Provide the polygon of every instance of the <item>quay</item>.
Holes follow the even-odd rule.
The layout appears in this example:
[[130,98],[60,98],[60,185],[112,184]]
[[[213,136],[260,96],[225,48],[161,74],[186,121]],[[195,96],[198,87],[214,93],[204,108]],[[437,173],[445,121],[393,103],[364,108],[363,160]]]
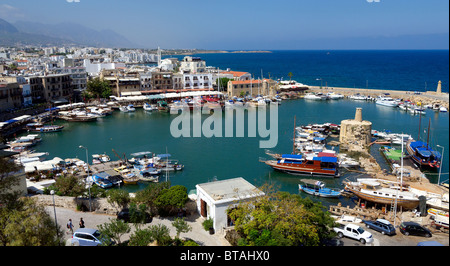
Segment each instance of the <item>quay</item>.
[[449,109],[449,94],[436,91],[432,91],[420,92],[420,94],[416,94],[411,91],[385,90],[375,89],[350,88],[336,87],[332,87],[308,86],[308,90],[314,92],[320,92],[325,94],[330,92],[339,93],[346,97],[360,93],[359,94],[366,96],[370,96],[375,98],[382,94],[389,93],[392,98],[408,99],[414,102],[421,102],[423,105],[437,103]]

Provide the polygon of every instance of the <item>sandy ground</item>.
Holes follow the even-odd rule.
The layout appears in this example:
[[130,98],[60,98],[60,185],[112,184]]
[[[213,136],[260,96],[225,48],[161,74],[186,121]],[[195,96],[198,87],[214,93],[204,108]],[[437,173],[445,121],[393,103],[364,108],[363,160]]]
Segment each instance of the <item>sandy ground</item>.
[[[115,216],[110,215],[82,212],[66,208],[56,207],[56,217],[58,226],[65,232],[65,239],[68,240],[71,238],[71,233],[67,233],[66,225],[69,219],[71,219],[74,226],[74,231],[78,229],[80,218],[83,218],[86,228],[93,228],[98,229],[98,225],[109,222],[109,219],[115,219]],[[192,231],[188,233],[181,233],[179,238],[188,238],[193,240],[202,246],[231,246],[224,238],[224,235],[216,232],[215,234],[211,235],[203,229],[202,224],[203,218],[196,215],[191,215],[186,218],[187,223],[192,227]],[[144,228],[154,225],[161,224],[166,225],[170,230],[170,234],[173,238],[176,234],[175,228],[171,225],[173,218],[168,219],[158,218],[153,218],[152,222],[141,226]],[[130,235],[135,231],[134,225],[130,224],[132,229],[130,233],[124,235],[121,239],[122,242],[129,239]],[[53,206],[46,206],[45,208],[52,218],[54,218],[54,210]]]

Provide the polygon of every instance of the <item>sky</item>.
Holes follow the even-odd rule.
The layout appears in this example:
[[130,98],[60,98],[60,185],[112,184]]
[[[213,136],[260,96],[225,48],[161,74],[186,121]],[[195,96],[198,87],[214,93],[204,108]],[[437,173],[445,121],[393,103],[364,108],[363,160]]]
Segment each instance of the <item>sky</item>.
[[449,1],[443,0],[269,0],[141,0],[0,0],[0,18],[13,23],[20,20],[52,24],[67,22],[77,23],[96,30],[111,29],[145,48],[189,49],[256,50],[333,49],[449,49]]

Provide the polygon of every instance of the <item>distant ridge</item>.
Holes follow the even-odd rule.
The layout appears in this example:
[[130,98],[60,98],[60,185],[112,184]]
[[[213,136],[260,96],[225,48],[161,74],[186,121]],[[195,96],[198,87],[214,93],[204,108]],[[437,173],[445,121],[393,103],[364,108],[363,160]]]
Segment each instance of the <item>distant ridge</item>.
[[14,24],[14,25],[0,18],[0,46],[14,46],[19,44],[26,45],[40,45],[44,46],[53,45],[79,45],[99,47],[128,48],[136,48],[140,46],[130,41],[123,36],[111,30],[105,30],[97,31],[81,25],[73,23],[63,23],[54,25],[31,22],[19,21]]

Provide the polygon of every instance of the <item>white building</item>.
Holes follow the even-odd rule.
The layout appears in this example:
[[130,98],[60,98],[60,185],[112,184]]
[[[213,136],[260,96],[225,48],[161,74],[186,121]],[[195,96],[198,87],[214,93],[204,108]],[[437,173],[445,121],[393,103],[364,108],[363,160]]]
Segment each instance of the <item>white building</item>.
[[118,63],[94,62],[93,60],[89,59],[85,59],[84,61],[84,65],[83,65],[90,76],[96,76],[104,69],[108,69],[125,68],[125,64],[123,63]]
[[227,215],[227,210],[236,207],[240,202],[247,201],[260,196],[264,196],[264,193],[240,176],[239,178],[230,179],[200,184],[196,185],[197,195],[197,208],[201,216],[205,218],[212,218],[215,232],[220,231],[230,226],[232,226],[231,221]]
[[192,73],[205,73],[206,71],[206,62],[203,60],[200,59],[202,58],[196,57],[187,56],[183,58],[183,59],[180,63],[180,70],[183,74],[183,72]]
[[183,89],[212,89],[213,87],[213,79],[212,74],[209,74],[206,73],[202,74],[183,74],[183,77],[184,85]]

